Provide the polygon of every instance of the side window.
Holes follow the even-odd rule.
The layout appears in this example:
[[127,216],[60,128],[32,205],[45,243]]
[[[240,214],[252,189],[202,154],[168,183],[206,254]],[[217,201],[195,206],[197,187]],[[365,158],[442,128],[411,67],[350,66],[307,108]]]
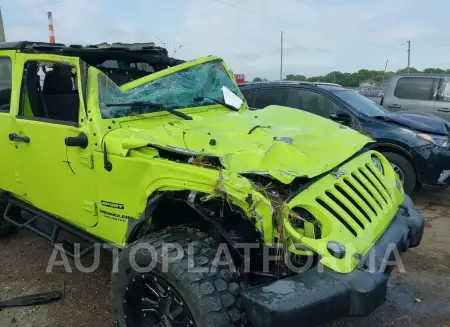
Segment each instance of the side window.
[[247,102],[249,106],[250,107],[254,107],[256,91],[255,89],[251,89],[249,90],[241,90],[241,92],[244,96],[244,97]]
[[264,108],[267,106],[271,105],[290,106],[290,93],[291,89],[286,87],[277,87],[273,88],[263,88],[258,90],[256,98],[254,103],[254,107],[260,109]]
[[394,93],[397,98],[419,100],[430,100],[432,95],[434,82],[434,78],[419,78],[403,77],[398,80]]
[[48,62],[30,61],[25,64],[22,85],[22,90],[19,117],[26,117],[30,119],[49,121],[47,122],[74,125],[78,125],[80,100],[77,88],[77,84],[76,67],[67,64],[55,62]]
[[10,108],[11,93],[12,83],[12,67],[11,58],[1,57],[0,60],[0,112],[9,112]]
[[295,98],[296,102],[295,107],[314,114],[327,118],[329,118],[330,113],[335,110],[340,108],[340,106],[332,101],[332,100],[323,94],[308,90],[304,89],[295,89]]
[[440,87],[436,96],[436,100],[446,102],[450,102],[450,78],[447,78],[443,79]]

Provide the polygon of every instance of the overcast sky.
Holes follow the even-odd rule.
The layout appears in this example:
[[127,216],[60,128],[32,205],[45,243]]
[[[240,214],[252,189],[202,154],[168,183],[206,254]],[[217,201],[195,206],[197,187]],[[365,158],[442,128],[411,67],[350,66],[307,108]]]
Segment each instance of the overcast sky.
[[412,65],[420,69],[428,67],[450,68],[450,18],[450,2],[446,0],[247,0],[16,0],[0,0],[7,40],[48,41],[47,11],[53,11],[56,41],[64,43],[98,43],[103,41],[142,42],[163,40],[170,52],[181,46],[175,57],[186,59],[209,55],[217,55],[225,59],[229,67],[237,73],[245,73],[247,80],[257,76],[277,80],[280,69],[280,33],[284,30],[284,74],[320,75],[335,70],[351,73],[362,68],[375,69],[384,69],[385,62],[389,59],[388,70],[396,70],[407,65],[406,40],[412,40]]

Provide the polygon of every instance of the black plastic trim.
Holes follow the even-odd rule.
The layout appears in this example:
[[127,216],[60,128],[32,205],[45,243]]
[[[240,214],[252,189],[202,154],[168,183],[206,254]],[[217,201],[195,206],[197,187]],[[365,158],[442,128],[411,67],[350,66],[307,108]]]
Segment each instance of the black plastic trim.
[[53,124],[64,125],[76,127],[79,127],[79,123],[78,122],[74,122],[59,120],[52,119],[41,117],[23,116],[17,115],[16,118],[19,119],[34,121]]
[[[103,240],[92,235],[82,230],[71,224],[65,222],[58,218],[35,207],[27,203],[15,198],[8,194],[5,197],[9,204],[16,206],[45,220],[72,234],[89,242],[94,243],[108,243],[107,241]],[[5,217],[9,221],[13,223],[19,227],[25,227],[25,226],[18,224],[9,218]],[[46,238],[48,238],[44,235],[38,233],[40,235]],[[32,231],[36,232],[35,230],[31,229]],[[113,244],[110,245],[114,246]]]

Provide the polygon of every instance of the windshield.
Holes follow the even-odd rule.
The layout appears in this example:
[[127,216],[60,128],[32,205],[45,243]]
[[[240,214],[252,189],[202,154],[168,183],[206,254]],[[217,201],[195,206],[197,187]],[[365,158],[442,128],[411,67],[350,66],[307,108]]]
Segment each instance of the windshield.
[[[149,82],[127,91],[122,91],[114,82],[104,75],[100,75],[99,80],[99,87],[100,107],[103,118],[117,118],[131,115],[135,112],[135,108],[131,106],[110,107],[106,104],[122,104],[136,102],[148,102],[161,105],[162,108],[169,109],[177,109],[210,105],[215,104],[214,100],[220,101],[224,101],[222,88],[225,86],[235,94],[239,94],[237,88],[228,74],[220,59],[206,63],[197,65],[162,77]],[[158,109],[152,108],[148,108],[145,112],[153,112]],[[197,97],[202,97],[202,101],[194,101]]]
[[355,109],[361,113],[371,117],[379,116],[383,116],[390,112],[385,109],[371,100],[361,95],[354,91],[348,90],[341,90],[337,91],[333,91],[334,94],[344,101],[351,105]]

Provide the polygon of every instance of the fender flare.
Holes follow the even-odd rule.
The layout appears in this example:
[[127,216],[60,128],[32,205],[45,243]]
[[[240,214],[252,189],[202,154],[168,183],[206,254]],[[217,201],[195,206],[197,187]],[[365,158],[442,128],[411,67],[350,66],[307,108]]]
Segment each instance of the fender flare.
[[125,240],[125,245],[128,245],[133,239],[141,227],[149,221],[154,211],[158,206],[161,201],[167,198],[167,192],[158,194],[148,199],[147,204],[143,212],[138,219],[128,219],[128,226],[126,235]]

